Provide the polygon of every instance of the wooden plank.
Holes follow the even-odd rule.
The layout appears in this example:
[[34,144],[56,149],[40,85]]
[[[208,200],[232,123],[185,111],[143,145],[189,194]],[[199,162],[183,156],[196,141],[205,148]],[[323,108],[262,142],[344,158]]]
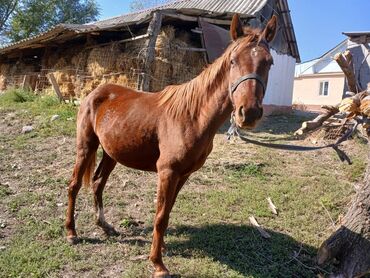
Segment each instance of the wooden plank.
[[58,85],[54,75],[52,74],[54,73],[50,73],[46,75],[48,76],[47,77],[50,82],[51,83],[54,90],[57,95],[58,98],[60,102],[64,102],[64,99]]
[[28,75],[24,75],[23,80],[21,86],[22,89],[25,90],[29,90],[30,88],[30,76]]
[[205,48],[201,48],[187,47],[177,47],[177,49],[182,50],[190,51],[195,52],[206,52],[206,49]]
[[162,12],[155,12],[151,21],[148,27],[147,33],[148,37],[145,43],[145,50],[143,54],[143,59],[144,63],[143,70],[138,79],[138,89],[144,91],[148,91],[150,86],[150,77],[152,65],[155,57],[155,47],[158,35],[160,31],[162,23]]
[[[198,17],[191,16],[180,14],[176,14],[169,12],[163,12],[163,15],[166,16],[178,19],[185,21],[197,22],[198,21]],[[202,17],[202,21],[203,20],[210,23],[218,25],[228,25],[228,27],[231,23],[231,20],[227,20],[219,19],[208,18]]]
[[147,38],[150,36],[147,34],[143,34],[145,35],[141,35],[130,38],[117,41],[114,41],[106,43],[100,44],[90,45],[85,49],[90,49],[92,48],[105,46],[117,43],[122,43],[129,42],[141,39]]

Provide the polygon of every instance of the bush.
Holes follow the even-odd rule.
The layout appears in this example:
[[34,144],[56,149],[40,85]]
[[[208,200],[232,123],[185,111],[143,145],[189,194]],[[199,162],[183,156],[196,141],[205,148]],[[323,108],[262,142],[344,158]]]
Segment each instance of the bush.
[[33,92],[26,90],[13,88],[11,89],[10,89],[1,94],[0,95],[0,103],[19,103],[30,102],[34,101],[36,97]]

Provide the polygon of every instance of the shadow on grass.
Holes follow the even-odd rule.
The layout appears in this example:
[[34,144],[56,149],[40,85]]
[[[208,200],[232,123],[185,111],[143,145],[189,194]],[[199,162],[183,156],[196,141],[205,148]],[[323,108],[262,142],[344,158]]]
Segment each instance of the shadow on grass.
[[[267,133],[275,135],[292,134],[301,127],[302,123],[305,121],[314,119],[318,114],[310,112],[302,111],[293,111],[290,113],[274,114],[267,116],[263,117],[263,118],[259,123],[256,128],[247,132],[256,133]],[[230,122],[228,119],[219,130],[218,133],[222,134],[227,132],[230,126]]]
[[170,230],[169,233],[175,236],[189,238],[186,241],[172,242],[167,245],[172,256],[192,257],[196,254],[201,254],[225,265],[243,275],[247,277],[251,276],[260,278],[273,277],[316,277],[320,273],[328,274],[329,270],[323,270],[318,267],[315,262],[317,249],[311,246],[300,243],[288,235],[272,231],[267,231],[271,235],[271,239],[263,239],[255,229],[249,226],[242,226],[230,224],[216,224],[197,227],[180,226],[174,230]]

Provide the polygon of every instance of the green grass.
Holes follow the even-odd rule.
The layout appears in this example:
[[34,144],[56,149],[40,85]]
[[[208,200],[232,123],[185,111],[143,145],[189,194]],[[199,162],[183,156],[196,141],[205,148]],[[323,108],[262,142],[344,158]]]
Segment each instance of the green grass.
[[[26,134],[17,138],[16,146],[20,147],[24,147],[29,138],[37,136],[45,138],[51,136],[73,136],[75,133],[75,124],[77,111],[77,107],[71,104],[63,104],[58,101],[57,97],[46,95],[45,96],[39,95],[37,96],[32,93],[18,89],[12,89],[0,95],[0,112],[9,114],[14,113],[13,118],[18,118],[23,120],[23,124],[31,124],[35,129],[30,134]],[[54,114],[61,116],[55,121],[51,122],[51,118]],[[21,130],[22,126],[18,128]]]
[[[333,266],[327,265],[320,269],[315,262],[316,252],[322,241],[333,231],[331,219],[335,221],[343,215],[354,191],[353,184],[361,181],[366,164],[365,146],[358,140],[351,141],[345,149],[353,160],[353,165],[341,164],[331,150],[304,153],[286,152],[261,148],[237,141],[225,142],[224,134],[216,135],[213,152],[203,167],[191,176],[179,195],[171,215],[169,228],[165,239],[168,249],[163,259],[171,272],[186,277],[210,278],[215,277],[316,277],[334,270]],[[0,121],[0,128],[6,131],[0,134],[0,223],[7,223],[0,231],[0,250],[0,277],[150,277],[151,265],[145,257],[150,251],[153,219],[155,211],[154,198],[157,178],[155,174],[140,172],[118,166],[110,177],[104,195],[106,217],[122,235],[108,239],[94,223],[93,197],[90,189],[82,188],[77,200],[76,217],[77,229],[83,243],[72,247],[65,243],[64,223],[67,199],[67,184],[73,168],[76,107],[59,103],[55,97],[33,96],[26,92],[11,91],[0,95],[0,114],[6,121]],[[251,136],[283,140],[289,136],[304,116],[284,115],[275,115],[269,119],[269,127],[263,126]],[[253,215],[271,235],[271,239],[263,239],[255,228],[250,226],[248,218]],[[266,197],[271,197],[280,212],[278,216],[272,215],[267,206]],[[31,124],[36,128],[30,134],[20,134],[21,125]],[[58,120],[50,123],[50,117],[55,114],[61,115]],[[292,257],[297,254],[297,261]]]

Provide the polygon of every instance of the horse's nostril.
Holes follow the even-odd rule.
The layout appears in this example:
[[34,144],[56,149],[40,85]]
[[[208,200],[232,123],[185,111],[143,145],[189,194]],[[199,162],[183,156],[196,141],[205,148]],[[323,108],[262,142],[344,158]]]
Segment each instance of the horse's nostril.
[[238,113],[240,118],[244,123],[245,120],[245,112],[243,108],[243,107],[242,105],[239,109]]

